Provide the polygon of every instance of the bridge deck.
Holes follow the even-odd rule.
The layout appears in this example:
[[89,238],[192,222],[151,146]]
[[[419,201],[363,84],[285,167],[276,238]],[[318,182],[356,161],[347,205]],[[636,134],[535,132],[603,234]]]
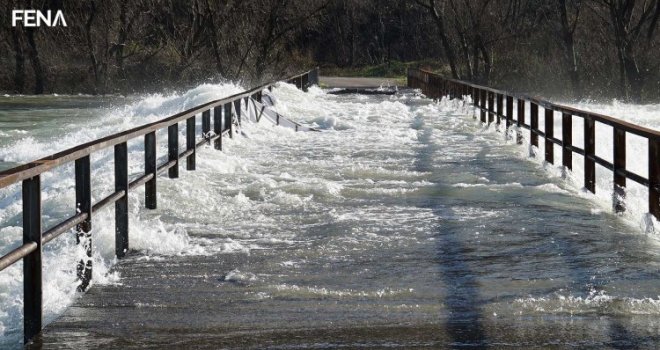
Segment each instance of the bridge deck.
[[319,80],[321,85],[330,88],[348,88],[361,89],[385,87],[393,87],[397,86],[401,87],[405,86],[405,81],[400,81],[396,79],[390,78],[353,77],[337,77],[321,76]]
[[[437,348],[457,346],[492,346],[606,348],[655,347],[660,341],[657,294],[660,278],[657,242],[565,188],[560,178],[550,178],[541,167],[515,156],[516,145],[503,143],[501,133],[486,132],[450,105],[430,106],[427,101],[406,98],[370,97],[365,108],[364,97],[347,96],[312,99],[298,92],[279,91],[281,101],[297,101],[302,105],[290,113],[309,116],[317,107],[351,124],[335,123],[336,132],[287,134],[288,138],[270,137],[271,128],[247,126],[248,139],[240,137],[227,145],[225,155],[202,149],[195,174],[182,172],[183,180],[175,183],[162,179],[160,186],[198,197],[200,179],[207,181],[208,198],[220,198],[218,203],[207,206],[199,198],[199,213],[187,214],[177,202],[163,200],[155,215],[184,226],[203,253],[147,258],[137,251],[116,266],[121,285],[96,285],[46,329],[33,347],[58,348],[302,348],[366,347]],[[250,166],[232,173],[215,174],[218,162],[233,162],[232,153]],[[250,253],[226,251],[237,245],[250,248]],[[205,216],[218,218],[198,224]]]

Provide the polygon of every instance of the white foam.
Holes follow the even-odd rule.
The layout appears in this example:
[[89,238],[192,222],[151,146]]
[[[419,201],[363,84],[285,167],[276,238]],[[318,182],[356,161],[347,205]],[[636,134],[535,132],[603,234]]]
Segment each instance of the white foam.
[[518,315],[523,315],[539,313],[546,314],[591,315],[625,316],[636,315],[660,315],[660,295],[656,298],[643,298],[617,297],[608,295],[603,291],[592,291],[586,296],[576,296],[557,293],[553,295],[545,297],[537,297],[519,298],[514,301],[512,307]]
[[[522,129],[523,146],[517,148],[518,155],[534,162],[552,177],[563,177],[570,193],[589,198],[604,211],[613,211],[613,176],[612,172],[596,164],[596,195],[592,194],[584,190],[584,159],[579,154],[573,153],[573,171],[562,168],[562,154],[560,146],[554,145],[554,165],[544,162],[545,144],[542,137],[539,137],[539,148],[529,146],[530,131]],[[582,109],[612,116],[643,126],[658,129],[660,125],[658,121],[658,105],[633,105],[614,101],[608,104],[583,102],[566,104]],[[649,216],[648,209],[648,189],[628,179],[626,191],[626,212],[619,216],[632,227],[639,227],[644,232],[653,232],[659,230],[657,225],[654,230],[652,223],[658,220]],[[648,177],[648,148],[646,140],[633,134],[626,133],[626,169],[644,177]],[[613,160],[612,127],[596,122],[596,155],[610,162]],[[583,148],[584,142],[583,119],[575,116],[571,119],[573,126],[572,137],[573,145]],[[458,108],[459,113],[471,116],[477,112],[466,103],[442,99],[441,108]],[[562,119],[560,114],[554,113],[554,137],[562,139]],[[483,135],[495,135],[502,136],[502,142],[509,143],[514,141],[505,138],[505,133],[496,132],[496,125],[482,128]],[[538,122],[540,131],[545,131],[545,116],[541,111]],[[565,189],[550,188],[546,186],[538,189],[561,193]],[[530,114],[529,105],[527,102],[525,113],[528,118]],[[517,109],[514,104],[514,119],[517,118]],[[482,125],[477,120],[476,125]]]
[[[12,143],[0,148],[0,159],[13,162],[28,162],[55,152],[126,129],[151,122],[203,103],[242,91],[240,86],[233,84],[203,84],[186,92],[167,95],[154,94],[137,98],[137,102],[120,107],[101,111],[102,115],[92,119],[81,120],[78,128],[74,124],[64,136],[56,132],[41,139],[23,136]],[[130,248],[148,255],[206,254],[205,249],[190,238],[184,225],[171,224],[157,216],[145,215],[142,189],[129,193]],[[62,235],[44,247],[43,267],[44,303],[44,317],[47,324],[68,306],[77,295],[76,264],[86,254],[75,242],[74,234],[70,232]],[[19,262],[0,273],[0,347],[21,343],[23,302],[22,281],[22,267]],[[92,284],[119,283],[121,277],[116,273],[108,273],[116,261],[114,254],[114,215],[112,209],[106,209],[94,214],[92,233],[94,248]],[[46,173],[42,177],[42,196],[45,222],[60,221],[73,214],[74,197],[72,167],[68,165]],[[93,186],[93,197],[95,201],[110,193],[114,187],[112,152],[104,151],[92,156]],[[0,219],[4,225],[19,218],[22,209],[20,202],[20,186],[14,185],[0,190]],[[16,226],[5,226],[0,229],[0,255],[20,245],[22,229]],[[140,141],[129,145],[129,162],[132,174],[141,173],[143,154]],[[223,162],[216,170],[235,171],[230,162]],[[224,246],[226,251],[236,251],[238,247]],[[159,185],[162,190],[168,186]]]

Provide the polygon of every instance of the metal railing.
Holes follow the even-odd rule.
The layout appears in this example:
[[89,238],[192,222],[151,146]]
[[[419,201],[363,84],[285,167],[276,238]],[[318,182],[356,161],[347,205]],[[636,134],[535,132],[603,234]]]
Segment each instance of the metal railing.
[[[521,94],[515,94],[454,79],[446,78],[428,71],[417,69],[408,69],[408,87],[421,89],[424,94],[431,98],[438,99],[444,96],[462,99],[466,96],[471,96],[473,107],[480,111],[480,120],[484,123],[501,123],[501,119],[505,120],[507,129],[515,123],[519,128],[530,129],[530,144],[539,147],[539,136],[545,140],[545,161],[554,165],[554,144],[559,145],[562,149],[562,165],[572,171],[573,165],[572,154],[576,153],[584,156],[584,187],[594,194],[596,190],[596,176],[595,165],[599,164],[613,172],[614,209],[617,213],[625,211],[625,190],[627,178],[648,188],[648,210],[655,218],[660,220],[660,132],[652,129],[636,125],[619,119],[550,102],[534,97]],[[626,133],[632,134],[646,139],[648,143],[648,177],[644,177],[626,169]],[[596,155],[595,128],[596,122],[611,126],[613,130],[613,163]],[[572,116],[583,118],[584,124],[584,148],[574,146],[572,139],[573,125]],[[561,140],[554,135],[554,118],[555,112],[561,113],[562,127],[562,135]],[[538,128],[539,106],[544,109],[545,123],[543,131]],[[525,119],[525,103],[529,103],[530,119],[529,125]],[[522,143],[522,134],[518,132],[518,143]],[[514,103],[518,112],[514,119]]]
[[[84,245],[88,261],[79,261],[77,268],[80,292],[86,290],[90,282],[92,267],[91,260],[92,254],[91,233],[93,213],[115,203],[115,253],[118,258],[124,257],[129,247],[128,192],[145,185],[145,206],[149,209],[157,209],[157,176],[167,171],[169,178],[178,178],[180,159],[186,158],[186,170],[196,170],[196,148],[212,141],[216,150],[223,150],[223,134],[232,137],[234,124],[240,125],[242,102],[248,108],[248,100],[261,101],[263,89],[271,89],[275,81],[241,93],[209,102],[161,120],[101,138],[7,170],[0,172],[0,189],[22,181],[23,231],[23,244],[0,258],[0,272],[23,258],[24,314],[24,338],[25,344],[42,330],[42,246],[64,233],[75,227],[78,244]],[[41,174],[71,162],[75,162],[75,186],[77,214],[43,231],[42,229]],[[114,165],[115,191],[99,201],[92,203],[90,154],[114,147]],[[144,174],[130,180],[128,172],[128,151],[127,142],[140,137],[144,137]],[[312,84],[318,84],[318,68],[286,79],[305,91]],[[156,144],[156,132],[167,128],[168,157],[164,164],[157,164]],[[186,148],[182,153],[179,148],[179,124],[183,120],[186,124]],[[202,135],[199,141],[196,134],[196,116],[201,113],[202,125]],[[289,121],[298,132],[300,124]]]

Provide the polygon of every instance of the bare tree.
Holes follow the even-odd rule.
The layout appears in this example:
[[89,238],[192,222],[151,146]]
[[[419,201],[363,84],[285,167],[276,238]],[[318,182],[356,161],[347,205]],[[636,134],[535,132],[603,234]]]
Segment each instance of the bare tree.
[[444,11],[444,2],[441,6],[439,10],[438,5],[435,0],[428,0],[424,1],[420,0],[416,0],[417,4],[427,9],[431,15],[436,25],[446,57],[450,66],[452,76],[455,78],[460,78],[456,62],[456,56],[448,35],[445,24]]
[[[577,51],[575,45],[575,31],[579,21],[581,6],[581,0],[571,1],[569,6],[566,0],[557,0],[557,10],[559,14],[560,30],[560,36],[563,44],[565,63],[571,83],[573,89],[574,97],[581,98],[583,94],[582,87],[580,80]],[[571,17],[569,7],[570,6],[573,14]]]
[[619,66],[620,94],[632,102],[641,102],[642,96],[642,89],[645,77],[638,64],[638,55],[641,49],[648,48],[654,38],[660,14],[660,5],[658,0],[652,0],[640,2],[633,0],[600,0],[595,2],[593,9],[612,30]]

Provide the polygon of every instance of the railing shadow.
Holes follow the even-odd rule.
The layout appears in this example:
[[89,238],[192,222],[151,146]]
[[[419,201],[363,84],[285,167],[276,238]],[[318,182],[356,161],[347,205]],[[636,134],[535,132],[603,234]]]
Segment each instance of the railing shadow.
[[[460,238],[463,229],[456,224],[440,222],[437,231],[434,235],[437,245],[438,254],[436,258],[446,290],[444,305],[447,311],[445,325],[447,334],[453,347],[472,347],[487,348],[488,340],[482,322],[482,306],[484,302],[479,293],[479,286],[475,272],[471,270],[467,253],[469,249]],[[414,123],[415,128],[420,129],[419,142],[425,146],[419,150],[414,163],[414,169],[419,172],[432,172],[432,167],[435,150],[435,145],[430,141],[433,131],[425,126],[420,117]],[[437,218],[454,216],[446,202],[441,199],[435,192],[431,197],[424,201],[423,206],[431,209]]]
[[[446,219],[460,215],[451,208],[456,206],[476,204],[455,196],[446,196],[442,193],[447,191],[446,181],[439,176],[451,176],[451,174],[438,174],[434,167],[442,153],[441,146],[433,142],[433,125],[425,125],[423,117],[417,117],[412,126],[418,133],[419,148],[414,161],[414,170],[431,174],[430,181],[436,184],[428,196],[420,201],[420,206],[430,209],[438,220],[437,229],[433,236],[437,245],[437,261],[446,290],[444,301],[446,309],[445,329],[453,347],[471,347],[488,348],[490,343],[489,335],[491,324],[485,325],[484,309],[490,301],[480,291],[479,277],[484,271],[475,271],[473,261],[478,258],[474,253],[474,249],[465,238],[475,230],[471,225]],[[552,237],[553,245],[535,244],[510,251],[520,256],[537,257],[539,253],[559,258],[555,262],[565,273],[565,282],[543,287],[531,293],[546,296],[564,288],[573,295],[586,299],[591,297],[607,286],[610,280],[607,275],[596,273],[593,262],[585,258],[588,248],[580,240],[561,230],[571,225],[566,222],[549,223],[539,217],[536,221],[524,223],[528,229],[526,234],[536,241]],[[632,349],[641,343],[635,333],[626,329],[625,321],[617,316],[603,318],[596,315],[603,324],[604,335],[610,339],[603,342],[615,349]],[[576,222],[583,221],[585,213],[581,211],[571,212],[549,205],[533,203],[525,207],[525,211],[551,212],[545,214]],[[494,171],[495,180],[509,181],[512,174],[504,172],[488,159],[489,151],[484,144],[481,151],[477,151],[473,158],[478,163],[484,163],[488,172]],[[585,234],[595,234],[605,229],[607,224],[584,222]],[[513,295],[497,300],[501,302],[511,302],[518,296]],[[503,220],[510,220],[512,225],[521,218],[514,215]]]

